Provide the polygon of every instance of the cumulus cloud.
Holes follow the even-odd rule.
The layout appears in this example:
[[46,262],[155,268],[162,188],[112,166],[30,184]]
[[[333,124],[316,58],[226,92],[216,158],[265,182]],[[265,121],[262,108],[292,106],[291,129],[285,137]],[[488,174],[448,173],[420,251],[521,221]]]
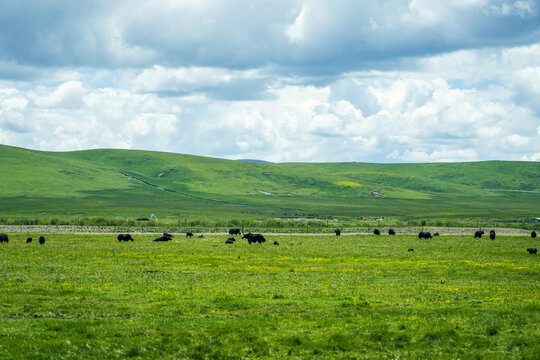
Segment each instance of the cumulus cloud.
[[0,7],[0,60],[47,67],[66,66],[96,66],[105,67],[136,66],[149,67],[157,63],[170,67],[202,66],[234,68],[259,68],[271,64],[289,69],[301,67],[316,72],[339,72],[355,68],[373,66],[375,61],[392,62],[404,57],[419,57],[474,47],[481,43],[483,47],[496,47],[537,42],[540,27],[537,2],[532,1],[390,0],[346,1],[334,2],[323,0],[276,1],[261,3],[250,1],[162,1],[159,6],[142,0],[128,0],[112,3],[105,0],[72,2],[31,0],[23,2],[4,2]]
[[3,2],[0,6],[0,143],[47,150],[68,150],[103,147],[151,149],[232,158],[258,158],[274,161],[464,161],[490,159],[538,159],[540,134],[540,18],[538,2],[530,0],[386,0],[348,1],[305,0],[264,2],[223,0],[163,1],[159,6],[143,0],[66,2],[29,0],[24,2]]

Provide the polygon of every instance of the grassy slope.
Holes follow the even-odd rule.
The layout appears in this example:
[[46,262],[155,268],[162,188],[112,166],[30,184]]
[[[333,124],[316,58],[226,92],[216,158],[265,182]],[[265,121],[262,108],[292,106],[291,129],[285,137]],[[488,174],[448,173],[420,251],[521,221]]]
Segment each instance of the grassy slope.
[[[256,218],[298,216],[388,216],[405,217],[424,216],[441,217],[468,216],[519,218],[537,216],[540,193],[530,193],[489,191],[484,189],[540,191],[540,164],[531,162],[496,162],[437,164],[375,164],[353,163],[299,164],[261,164],[177,154],[126,150],[94,150],[62,153],[40,152],[4,146],[0,146],[0,170],[3,175],[0,184],[0,216],[70,216],[78,214],[133,217],[148,216],[153,212],[166,217]],[[127,177],[123,173],[170,190],[164,191]],[[384,194],[384,198],[374,198],[372,190]]]

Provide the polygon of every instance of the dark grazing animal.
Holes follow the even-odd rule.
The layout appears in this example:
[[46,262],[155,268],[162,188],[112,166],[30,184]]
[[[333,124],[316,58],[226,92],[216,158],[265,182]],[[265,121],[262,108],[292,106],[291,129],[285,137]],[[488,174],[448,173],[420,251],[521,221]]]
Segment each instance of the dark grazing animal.
[[31,243],[32,242],[32,238],[30,237],[28,237],[26,241],[26,243]]
[[531,232],[531,237],[534,238],[538,237],[537,236],[537,233],[534,231]]
[[278,241],[274,241],[273,245],[279,245]]
[[380,235],[380,230],[378,229],[374,229],[373,233],[376,235]]
[[474,238],[481,238],[484,233],[484,231],[477,230],[474,235]]
[[389,229],[388,232],[389,235],[395,235],[396,234],[394,229]]
[[431,232],[427,232],[421,231],[420,233],[419,231],[418,238],[423,239],[432,239],[432,237],[430,233]]
[[39,239],[39,244],[42,245],[45,243],[45,239],[44,236],[40,236]]
[[335,232],[336,236],[340,236],[341,234],[341,230],[340,229],[336,229]]
[[0,234],[0,243],[3,242],[4,242],[8,243],[9,241],[8,235],[6,234]]
[[494,230],[492,230],[491,229],[490,234],[489,236],[491,240],[494,240],[496,235]]
[[129,241],[133,241],[133,239],[130,234],[119,234],[117,237],[118,241],[125,241],[125,242]]
[[414,252],[414,249],[412,248],[410,248],[406,251],[410,252]]
[[187,232],[186,235],[186,237],[190,237],[190,239],[193,235],[193,233],[191,232]]
[[535,248],[527,248],[527,252],[528,250],[529,254],[533,254],[536,255],[537,253],[537,249]]
[[240,229],[236,228],[231,228],[229,231],[229,235],[240,235],[241,233]]
[[225,242],[225,244],[233,244],[235,243],[235,239],[232,237],[228,238]]
[[437,232],[433,234],[433,236],[437,236],[441,235]]
[[162,236],[153,240],[155,242],[162,242],[171,241],[173,236],[172,235],[165,232],[164,231],[163,236]]
[[204,236],[202,234],[197,237],[199,238],[203,238]]
[[243,234],[242,238],[245,239],[247,239],[249,244],[255,243],[257,242],[260,244],[264,242],[266,242],[266,240],[263,235],[259,234],[255,234],[249,233],[247,234]]

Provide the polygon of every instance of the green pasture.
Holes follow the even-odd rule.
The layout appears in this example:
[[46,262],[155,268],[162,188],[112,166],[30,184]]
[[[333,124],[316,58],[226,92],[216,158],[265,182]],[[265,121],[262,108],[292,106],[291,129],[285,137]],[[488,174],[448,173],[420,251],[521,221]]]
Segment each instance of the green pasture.
[[[240,239],[233,245],[223,244],[228,235],[206,235],[189,239],[180,234],[171,242],[161,243],[151,242],[158,234],[133,234],[135,242],[117,242],[115,234],[43,234],[47,241],[42,247],[37,243],[38,233],[12,233],[9,242],[0,245],[0,359],[325,359],[464,359],[539,359],[540,350],[540,265],[538,256],[528,254],[525,248],[540,247],[539,240],[523,236],[499,236],[495,239],[445,235],[429,240],[419,240],[416,236],[399,234],[395,236],[266,235],[268,243],[251,245]],[[35,238],[31,244],[24,243],[28,236]]]
[[540,216],[540,163],[497,161],[469,163],[421,164],[314,163],[262,164],[179,154],[129,150],[93,150],[70,152],[43,152],[0,145],[0,218],[23,218],[36,219],[102,217],[127,220],[148,217],[153,213],[160,219],[175,221],[189,219],[228,220],[232,219],[261,220],[276,218],[293,219],[297,218],[353,220],[363,218],[393,218],[402,220],[435,219],[443,220],[468,219],[524,222]]

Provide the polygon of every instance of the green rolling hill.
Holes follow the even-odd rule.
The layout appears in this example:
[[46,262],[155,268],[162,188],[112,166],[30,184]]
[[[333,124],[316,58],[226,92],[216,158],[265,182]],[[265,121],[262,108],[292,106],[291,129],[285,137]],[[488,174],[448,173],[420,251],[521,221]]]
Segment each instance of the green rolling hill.
[[129,150],[93,150],[70,152],[44,152],[0,145],[0,217],[26,217],[37,218],[95,216],[127,218],[149,217],[152,212],[163,219],[254,219],[307,217],[312,218],[334,217],[348,219],[364,217],[390,217],[402,219],[439,218],[520,220],[540,217],[540,163],[497,161],[468,163],[412,164],[329,163],[295,163],[269,164],[157,152]]

